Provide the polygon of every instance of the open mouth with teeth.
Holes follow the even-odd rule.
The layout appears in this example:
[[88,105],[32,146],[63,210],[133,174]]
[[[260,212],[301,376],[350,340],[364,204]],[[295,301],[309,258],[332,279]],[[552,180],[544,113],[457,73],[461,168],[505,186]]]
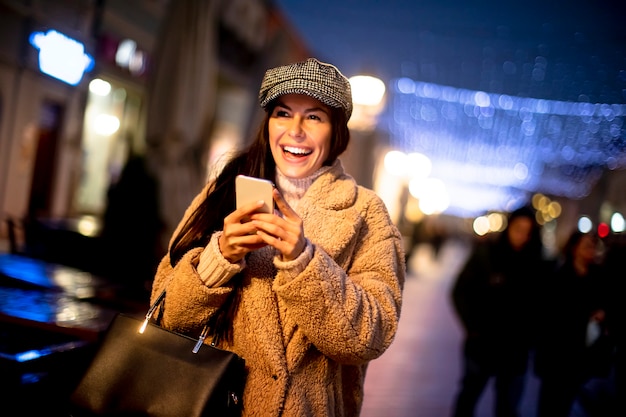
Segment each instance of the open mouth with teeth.
[[297,157],[304,157],[310,155],[312,152],[312,150],[305,149],[301,148],[288,146],[284,146],[283,149],[284,152]]

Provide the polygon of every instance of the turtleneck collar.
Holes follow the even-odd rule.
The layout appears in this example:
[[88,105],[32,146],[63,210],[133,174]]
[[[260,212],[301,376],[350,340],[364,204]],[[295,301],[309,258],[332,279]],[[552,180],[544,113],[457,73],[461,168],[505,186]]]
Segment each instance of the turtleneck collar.
[[331,166],[323,166],[308,177],[302,178],[291,178],[284,175],[277,166],[276,173],[276,185],[279,190],[291,208],[297,211],[297,207],[299,202],[313,182],[327,171],[331,170],[333,166],[339,163],[337,159]]

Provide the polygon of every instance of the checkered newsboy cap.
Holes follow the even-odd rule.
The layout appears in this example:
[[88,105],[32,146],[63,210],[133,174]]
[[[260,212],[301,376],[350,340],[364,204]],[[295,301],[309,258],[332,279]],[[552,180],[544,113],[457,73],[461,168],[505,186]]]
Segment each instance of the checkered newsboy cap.
[[330,64],[321,62],[314,58],[308,58],[307,60],[267,70],[262,81],[259,96],[259,103],[264,110],[270,102],[280,96],[287,94],[302,94],[310,96],[331,107],[343,109],[348,121],[351,115],[353,107],[351,89],[349,81],[336,67]]

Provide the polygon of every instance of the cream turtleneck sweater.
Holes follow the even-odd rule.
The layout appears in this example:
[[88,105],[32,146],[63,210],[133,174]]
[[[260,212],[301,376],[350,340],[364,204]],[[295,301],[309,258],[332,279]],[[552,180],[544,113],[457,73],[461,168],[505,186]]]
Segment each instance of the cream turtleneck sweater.
[[285,176],[277,167],[276,181],[276,185],[283,197],[292,209],[297,212],[297,207],[300,200],[313,182],[323,174],[332,168],[331,166],[323,166],[308,177],[302,178],[292,178]]

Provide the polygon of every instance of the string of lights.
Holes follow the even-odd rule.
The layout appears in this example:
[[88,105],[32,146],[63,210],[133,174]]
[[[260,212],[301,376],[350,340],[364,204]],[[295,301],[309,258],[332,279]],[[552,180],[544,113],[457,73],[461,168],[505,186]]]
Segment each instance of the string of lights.
[[431,176],[443,181],[450,197],[449,212],[473,213],[493,209],[505,209],[527,199],[530,194],[536,192],[575,199],[587,196],[603,171],[626,168],[626,131],[624,125],[626,105],[580,102],[568,102],[497,94],[458,88],[401,78],[394,80],[386,118],[392,147],[407,153],[418,152],[428,157],[432,163]]

